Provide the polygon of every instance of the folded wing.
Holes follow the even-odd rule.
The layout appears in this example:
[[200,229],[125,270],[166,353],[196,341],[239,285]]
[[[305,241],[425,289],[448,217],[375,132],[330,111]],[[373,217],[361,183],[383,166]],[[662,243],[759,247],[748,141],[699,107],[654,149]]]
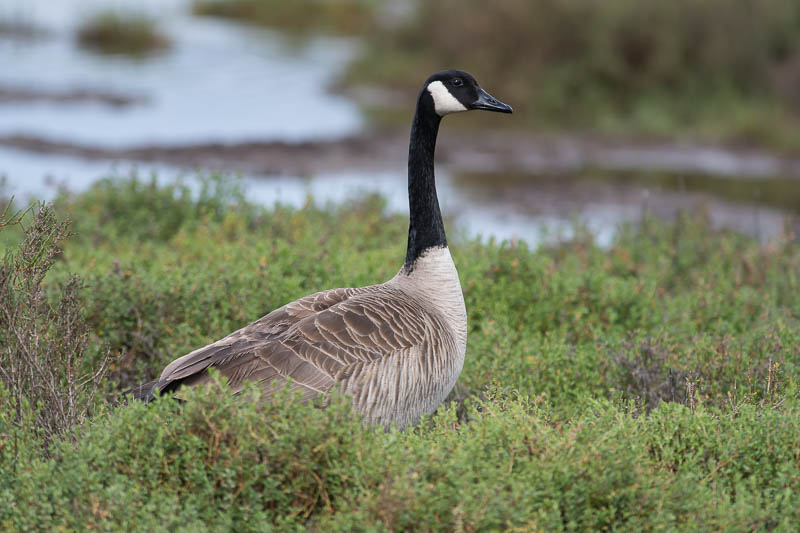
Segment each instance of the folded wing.
[[234,392],[240,391],[244,382],[249,380],[261,384],[268,397],[290,380],[290,387],[309,398],[330,391],[337,382],[345,380],[354,372],[363,373],[364,367],[398,352],[415,348],[425,353],[424,345],[428,343],[431,319],[423,309],[411,302],[395,289],[379,286],[356,289],[337,289],[314,294],[286,305],[255,322],[212,344],[194,351],[178,359],[166,367],[156,385],[162,391],[174,390],[207,382],[209,368],[215,368],[225,377]]

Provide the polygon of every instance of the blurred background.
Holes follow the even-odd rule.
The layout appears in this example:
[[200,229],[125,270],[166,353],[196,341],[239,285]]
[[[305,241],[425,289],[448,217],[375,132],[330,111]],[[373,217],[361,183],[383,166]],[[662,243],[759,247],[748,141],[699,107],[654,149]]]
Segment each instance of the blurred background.
[[408,132],[417,93],[427,75],[443,68],[460,68],[473,73],[486,90],[515,108],[513,116],[474,113],[446,118],[437,150],[439,192],[443,210],[463,235],[526,240],[532,244],[589,230],[600,244],[608,243],[620,224],[635,223],[649,212],[668,220],[683,212],[698,213],[716,225],[740,230],[764,241],[797,232],[800,203],[800,1],[787,0],[496,0],[490,3],[466,0],[0,0],[0,171],[3,197],[49,199],[61,189],[80,192],[102,177],[136,175],[192,183],[199,174],[218,172],[241,182],[251,200],[267,203],[339,202],[358,193],[381,193],[392,211],[407,211],[405,170]]

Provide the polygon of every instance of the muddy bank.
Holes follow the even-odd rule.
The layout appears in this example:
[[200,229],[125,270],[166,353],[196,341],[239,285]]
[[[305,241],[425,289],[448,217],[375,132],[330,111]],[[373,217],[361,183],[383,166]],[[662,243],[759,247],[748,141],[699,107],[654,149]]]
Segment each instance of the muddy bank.
[[163,145],[144,146],[118,149],[87,146],[63,142],[51,141],[25,136],[0,136],[0,145],[43,155],[63,155],[91,160],[150,162],[162,163],[178,167],[259,175],[283,175],[306,176],[323,172],[352,169],[357,170],[380,169],[397,166],[397,162],[403,160],[405,147],[400,138],[389,135],[351,137],[334,141],[318,141],[291,143],[283,142],[205,143],[167,146]]
[[[683,144],[644,144],[633,146],[573,137],[542,137],[505,132],[487,132],[478,136],[442,131],[437,149],[437,161],[456,172],[576,173],[590,170],[651,171],[765,179],[777,176],[800,180],[800,158],[783,157],[752,149],[734,149]],[[106,148],[18,135],[0,136],[0,145],[39,154],[59,154],[91,160],[114,160],[164,163],[186,168],[265,175],[286,175],[303,176],[332,171],[397,169],[406,158],[407,131],[381,130],[333,140],[302,142],[201,143],[177,145],[145,145],[126,148]]]
[[470,201],[502,206],[509,211],[545,219],[563,220],[577,214],[597,227],[615,227],[623,222],[636,223],[648,213],[665,220],[673,220],[681,212],[704,213],[714,226],[732,228],[763,240],[782,233],[794,206],[782,205],[771,198],[761,202],[712,193],[694,187],[682,190],[669,189],[661,183],[644,180],[630,182],[596,179],[591,173],[563,176],[554,175],[509,177],[477,173],[468,173],[455,176],[455,184],[468,195]]
[[[794,220],[796,236],[800,201],[799,178],[696,177],[691,175],[608,171],[520,173],[508,170],[482,172],[464,166],[464,159],[482,156],[475,141],[467,147],[467,139],[454,148],[455,136],[442,142],[438,186],[443,213],[466,235],[510,239],[522,239],[531,244],[571,238],[574,220],[584,222],[603,246],[610,244],[620,224],[639,222],[646,211],[671,221],[678,212],[705,212],[714,226],[735,228],[765,241],[786,235],[787,223]],[[405,178],[406,136],[398,134],[379,134],[334,142],[218,144],[141,148],[112,151],[18,137],[0,139],[0,167],[11,165],[5,194],[42,199],[52,198],[63,187],[76,192],[88,189],[101,176],[155,175],[162,184],[177,180],[198,188],[202,179],[191,168],[219,168],[229,174],[242,171],[241,185],[251,201],[272,206],[275,202],[300,207],[311,198],[322,203],[339,203],[357,194],[378,193],[385,199],[389,212],[404,212],[407,208],[407,184]],[[507,167],[516,164],[510,156],[509,160],[496,162]],[[487,152],[484,162],[498,157],[496,152]],[[467,154],[466,148],[473,147],[477,150]],[[490,147],[497,139],[486,140]],[[4,142],[16,148],[3,148]]]
[[12,20],[0,20],[0,40],[8,40],[26,42],[45,39],[49,34],[46,30],[28,21],[10,19]]
[[6,87],[0,86],[0,104],[26,104],[37,103],[74,104],[98,104],[116,108],[122,108],[137,105],[143,105],[149,103],[149,98],[144,95],[119,93],[95,89],[81,88],[62,90],[53,90],[49,91],[36,89],[17,87]]

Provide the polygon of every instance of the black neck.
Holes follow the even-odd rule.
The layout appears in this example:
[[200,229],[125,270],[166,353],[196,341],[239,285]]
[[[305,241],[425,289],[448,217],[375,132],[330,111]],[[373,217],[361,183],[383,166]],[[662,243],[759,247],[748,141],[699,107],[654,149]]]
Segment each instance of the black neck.
[[426,250],[433,247],[445,247],[447,243],[436,191],[434,171],[434,154],[438,130],[441,119],[433,108],[433,102],[424,89],[419,99],[411,130],[408,167],[408,183],[410,218],[407,253],[403,269],[411,271],[417,258]]

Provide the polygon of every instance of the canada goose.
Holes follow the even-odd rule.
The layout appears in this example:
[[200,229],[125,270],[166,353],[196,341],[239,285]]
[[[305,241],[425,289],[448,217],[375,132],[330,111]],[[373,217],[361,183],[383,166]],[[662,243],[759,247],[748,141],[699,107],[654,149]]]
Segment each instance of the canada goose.
[[385,283],[359,288],[342,288],[323,291],[291,302],[220,340],[177,359],[164,368],[159,380],[138,387],[133,396],[150,401],[156,389],[164,393],[208,381],[207,369],[214,367],[226,378],[233,392],[238,393],[246,379],[262,385],[268,400],[281,383],[309,398],[331,391],[334,386],[350,396],[355,409],[362,413],[367,422],[402,428],[419,420],[420,416],[434,411],[451,391],[462,369],[466,349],[467,315],[458,275],[448,248],[436,191],[434,175],[434,152],[440,120],[444,115],[476,109],[512,113],[512,108],[487,94],[469,73],[457,70],[444,70],[429,77],[420,93],[411,129],[408,169],[410,219],[406,259],[398,274]]

